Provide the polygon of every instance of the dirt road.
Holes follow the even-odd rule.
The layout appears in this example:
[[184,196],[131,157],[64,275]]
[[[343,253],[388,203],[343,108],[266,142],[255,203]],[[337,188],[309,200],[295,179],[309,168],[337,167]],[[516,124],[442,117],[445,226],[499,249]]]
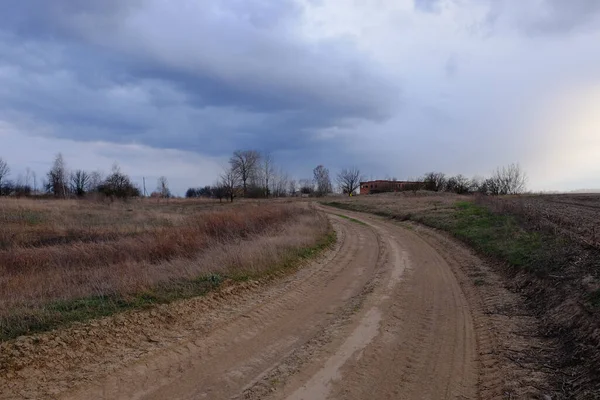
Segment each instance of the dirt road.
[[[335,215],[338,211],[328,210],[338,235],[337,246],[321,259],[265,289],[250,291],[202,312],[190,310],[197,324],[163,346],[158,345],[144,354],[127,355],[127,348],[111,360],[96,360],[84,382],[74,380],[53,389],[46,388],[45,396],[68,399],[298,399],[451,399],[504,398],[506,380],[498,354],[497,331],[504,323],[488,319],[476,297],[461,285],[460,263],[470,257],[469,263],[474,265],[480,262],[465,250],[448,250],[438,238],[372,216],[343,212],[357,221]],[[161,330],[156,329],[152,337],[152,343],[162,343]]]

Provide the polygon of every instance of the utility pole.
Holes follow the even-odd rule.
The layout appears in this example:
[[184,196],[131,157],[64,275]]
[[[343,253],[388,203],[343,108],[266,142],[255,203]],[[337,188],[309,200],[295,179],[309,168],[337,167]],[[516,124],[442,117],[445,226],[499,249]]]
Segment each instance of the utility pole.
[[144,197],[147,197],[146,186],[145,181],[145,177],[143,177],[143,191]]

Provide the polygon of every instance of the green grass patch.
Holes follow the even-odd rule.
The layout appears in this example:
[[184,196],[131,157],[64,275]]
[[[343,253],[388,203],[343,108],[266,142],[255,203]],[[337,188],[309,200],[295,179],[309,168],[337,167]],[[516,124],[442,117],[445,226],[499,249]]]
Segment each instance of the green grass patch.
[[427,225],[448,231],[458,238],[468,243],[478,251],[506,262],[513,267],[525,269],[542,274],[552,272],[562,268],[563,262],[568,256],[568,247],[563,238],[538,232],[531,232],[522,227],[516,217],[506,214],[496,214],[484,207],[470,202],[457,202],[454,208],[440,214],[419,216],[419,220]]
[[42,309],[34,311],[15,310],[11,317],[0,318],[0,342],[13,339],[19,336],[43,332],[67,326],[75,322],[83,322],[129,310],[149,308],[159,304],[165,304],[178,300],[186,299],[204,295],[220,287],[225,280],[240,282],[252,279],[271,278],[278,276],[286,270],[297,268],[305,261],[316,257],[336,242],[336,236],[334,231],[330,229],[315,245],[290,251],[283,261],[257,273],[235,273],[223,275],[212,274],[189,280],[179,280],[168,282],[146,291],[128,296],[117,295],[101,296],[49,303]]
[[447,231],[485,255],[501,260],[518,269],[523,269],[540,274],[546,274],[556,272],[565,266],[567,261],[573,257],[567,239],[561,237],[540,232],[529,231],[521,226],[517,217],[507,214],[500,214],[494,213],[485,207],[469,201],[460,201],[450,208],[430,212],[394,214],[377,208],[366,209],[364,205],[360,205],[353,203],[329,202],[322,204],[342,209],[357,211],[365,211],[385,217],[400,220],[412,220],[428,226]]

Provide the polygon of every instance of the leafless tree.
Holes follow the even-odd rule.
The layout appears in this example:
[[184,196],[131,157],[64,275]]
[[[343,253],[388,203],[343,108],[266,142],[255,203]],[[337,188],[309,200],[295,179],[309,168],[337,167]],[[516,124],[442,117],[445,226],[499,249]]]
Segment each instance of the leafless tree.
[[314,178],[314,182],[316,186],[315,194],[320,197],[326,195],[332,191],[332,187],[331,180],[329,174],[329,170],[322,165],[318,165],[313,171]]
[[228,188],[225,187],[222,182],[216,182],[212,187],[212,195],[217,198],[221,202],[224,197],[228,196],[229,190],[228,192]]
[[288,193],[290,196],[294,196],[296,193],[297,189],[296,180],[292,179],[288,182]]
[[230,172],[234,172],[238,176],[242,183],[243,195],[246,196],[248,192],[248,181],[256,177],[258,171],[260,160],[260,154],[254,150],[236,150],[229,161],[231,168]]
[[168,186],[168,181],[166,177],[162,176],[158,178],[157,183],[157,191],[162,198],[169,198],[171,197],[171,193]]
[[261,174],[264,181],[265,197],[269,197],[270,188],[269,184],[273,177],[274,173],[274,162],[273,157],[271,153],[265,152],[262,156],[260,164],[261,164]]
[[459,194],[466,194],[470,192],[471,183],[468,178],[460,174],[449,178],[446,183],[446,190],[449,192],[453,192]]
[[94,171],[89,174],[88,192],[89,191],[97,191],[101,184],[103,183],[104,179],[103,174],[99,171]]
[[66,166],[62,154],[58,153],[55,158],[53,165],[51,169],[47,174],[47,183],[46,188],[47,192],[51,193],[56,197],[60,197],[67,198],[67,175]]
[[0,159],[0,188],[2,187],[2,183],[3,179],[7,177],[10,173],[10,168],[7,163],[6,161],[1,158]]
[[444,173],[438,172],[428,172],[422,179],[424,184],[425,190],[434,191],[438,192],[446,189],[447,179]]
[[290,178],[289,177],[288,173],[283,170],[284,169],[280,169],[275,173],[273,175],[272,182],[270,190],[272,195],[276,197],[284,197],[286,196]]
[[360,185],[361,177],[360,171],[357,167],[353,167],[349,169],[343,169],[338,173],[337,178],[337,182],[341,189],[343,194],[348,194],[350,197]]
[[111,174],[106,178],[98,188],[98,192],[106,196],[111,199],[127,199],[133,197],[137,197],[141,195],[140,190],[137,186],[132,183],[130,177],[121,171],[120,167],[115,163],[112,168]]
[[221,177],[220,184],[225,190],[227,198],[228,196],[232,203],[237,189],[239,187],[240,179],[240,175],[237,168],[232,167],[224,171]]
[[493,189],[491,194],[507,195],[522,194],[526,189],[527,177],[525,173],[521,168],[519,164],[514,164],[514,163],[504,167],[498,168],[494,173],[490,179],[490,185]]
[[308,179],[300,179],[299,182],[299,189],[301,194],[310,195],[314,192],[314,186],[312,180]]
[[77,170],[72,172],[70,176],[70,181],[71,191],[78,197],[82,197],[86,194],[89,189],[90,175],[86,172],[82,170]]
[[28,167],[26,167],[25,180],[25,185],[29,187],[31,187],[30,181],[31,181],[32,172],[30,168]]

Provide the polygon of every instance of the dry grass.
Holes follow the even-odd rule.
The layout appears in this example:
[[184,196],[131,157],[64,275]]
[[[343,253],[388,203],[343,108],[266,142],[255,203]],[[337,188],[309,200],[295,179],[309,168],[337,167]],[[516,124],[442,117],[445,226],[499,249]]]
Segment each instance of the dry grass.
[[426,215],[444,214],[449,210],[453,209],[457,201],[459,201],[469,198],[466,196],[462,196],[449,193],[439,193],[423,191],[417,191],[416,193],[410,192],[385,193],[374,195],[366,195],[351,197],[338,197],[326,199],[325,203],[343,208],[354,210],[374,213],[382,216],[393,217],[397,219],[410,219],[415,216]]
[[103,302],[110,300],[128,307],[154,300],[164,301],[201,293],[224,277],[241,278],[259,274],[289,260],[292,255],[318,244],[329,233],[329,226],[325,218],[304,204],[278,204],[260,205],[252,203],[222,206],[211,202],[194,201],[161,203],[149,202],[105,205],[89,202],[67,201],[42,201],[3,199],[0,203],[1,234],[0,239],[0,324],[5,338],[32,329],[43,329],[57,324],[48,321],[60,321],[65,312],[77,311],[77,319],[100,307],[102,314],[121,306],[107,308]]

